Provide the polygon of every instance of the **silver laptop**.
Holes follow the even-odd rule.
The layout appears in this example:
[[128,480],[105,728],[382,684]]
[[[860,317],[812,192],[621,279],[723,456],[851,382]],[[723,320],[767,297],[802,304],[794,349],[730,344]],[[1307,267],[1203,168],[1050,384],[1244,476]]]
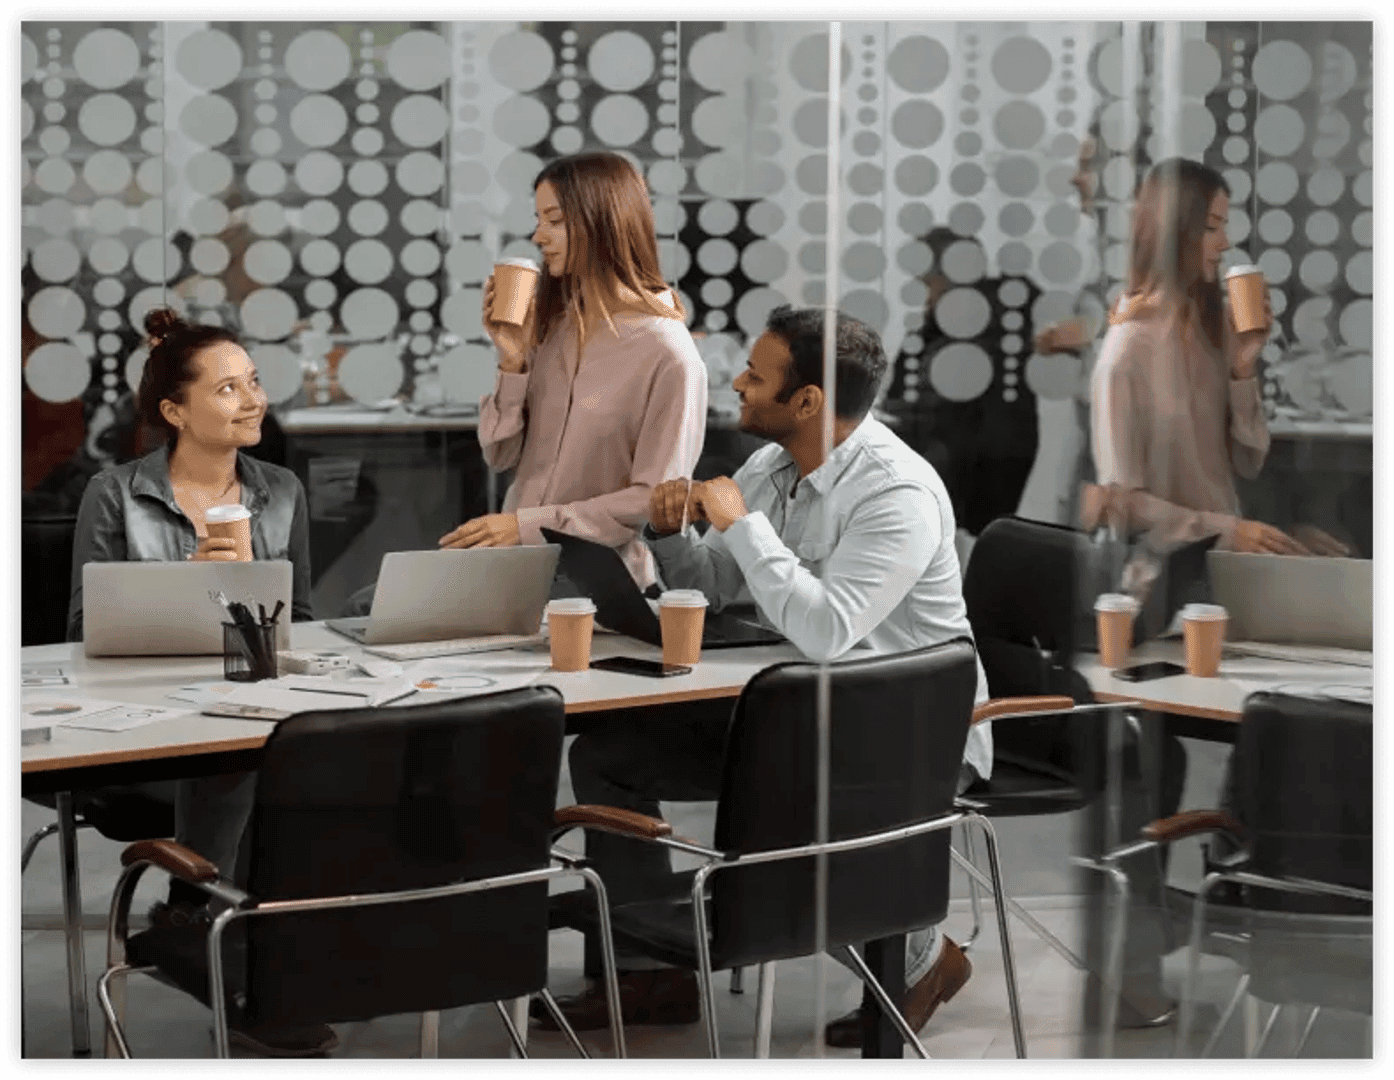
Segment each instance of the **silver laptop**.
[[365,618],[328,620],[326,626],[365,645],[429,642],[494,635],[537,635],[540,629],[542,615],[549,598],[559,554],[557,545],[528,545],[510,547],[391,552],[383,556],[370,616]]
[[227,621],[226,612],[208,593],[222,591],[229,600],[250,604],[254,614],[259,603],[270,613],[280,600],[284,605],[278,620],[277,649],[289,648],[293,567],[287,560],[239,562],[89,562],[83,566],[83,641],[86,656],[143,655],[214,655],[223,653],[223,622]]
[[1226,638],[1236,642],[1250,641],[1319,646],[1368,651],[1372,649],[1372,611],[1373,585],[1371,560],[1319,557],[1305,557],[1211,551],[1207,556],[1213,599],[1227,609],[1230,621]]

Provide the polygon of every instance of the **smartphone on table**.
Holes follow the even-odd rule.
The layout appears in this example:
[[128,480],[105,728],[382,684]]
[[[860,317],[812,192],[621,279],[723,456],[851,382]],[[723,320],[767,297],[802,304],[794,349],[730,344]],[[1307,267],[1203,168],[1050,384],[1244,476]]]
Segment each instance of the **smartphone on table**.
[[1186,669],[1182,666],[1175,663],[1164,661],[1156,661],[1133,666],[1115,671],[1113,676],[1124,681],[1141,682],[1185,673]]
[[692,670],[691,666],[670,664],[638,658],[621,656],[595,660],[590,664],[592,668],[637,675],[661,678],[689,674]]

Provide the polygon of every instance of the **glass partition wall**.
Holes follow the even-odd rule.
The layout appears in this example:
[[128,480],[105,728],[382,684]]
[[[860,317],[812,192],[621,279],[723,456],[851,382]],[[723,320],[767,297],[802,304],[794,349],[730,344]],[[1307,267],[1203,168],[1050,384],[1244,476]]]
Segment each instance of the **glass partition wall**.
[[[495,258],[533,254],[532,180],[547,160],[584,149],[617,149],[642,167],[652,196],[665,276],[678,287],[709,374],[710,412],[700,478],[732,473],[760,441],[738,430],[733,380],[773,306],[836,304],[880,331],[892,368],[875,412],[940,471],[953,499],[963,561],[982,526],[1003,514],[1074,524],[1078,483],[1092,475],[1086,426],[1091,352],[1127,276],[1134,191],[1152,163],[1179,154],[1220,170],[1232,194],[1225,265],[1254,261],[1265,273],[1277,326],[1260,359],[1263,402],[1274,445],[1261,475],[1240,485],[1245,514],[1288,529],[1313,524],[1368,559],[1372,553],[1372,35],[1370,22],[909,22],[29,22],[21,27],[24,511],[74,512],[88,476],[139,452],[132,398],[143,360],[141,320],[158,303],[240,329],[278,418],[263,450],[298,471],[309,495],[317,613],[332,617],[375,576],[383,552],[422,546],[499,502],[509,480],[484,468],[473,428],[496,365],[479,317],[484,280]],[[1073,348],[1043,348],[1041,331],[1078,320],[1083,339]],[[1018,846],[1030,877],[1065,857]],[[830,93],[830,35],[839,50],[837,93]],[[829,192],[830,136],[836,149],[836,190]]]

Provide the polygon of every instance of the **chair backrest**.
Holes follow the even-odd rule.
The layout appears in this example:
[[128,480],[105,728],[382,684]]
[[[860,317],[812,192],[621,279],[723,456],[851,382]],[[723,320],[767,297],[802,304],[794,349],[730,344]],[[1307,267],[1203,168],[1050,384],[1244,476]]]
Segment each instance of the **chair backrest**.
[[[1277,877],[1298,877],[1371,891],[1373,879],[1373,720],[1371,704],[1258,692],[1247,699],[1229,778],[1232,810],[1251,832],[1253,871]],[[1358,901],[1256,890],[1256,906],[1273,910],[1358,915],[1371,913],[1371,904]]]
[[[976,688],[974,649],[966,638],[902,654],[831,664],[828,838],[845,839],[936,817],[951,810]],[[818,737],[818,665],[797,661],[768,667],[748,683],[734,710],[726,747],[725,772],[716,823],[716,847],[735,852],[770,850],[815,842],[817,833]],[[835,855],[828,859],[826,942],[829,946],[871,940],[939,922],[948,906],[949,834],[946,830],[882,847]],[[799,859],[716,872],[712,885],[712,956],[717,968],[815,951],[815,860]]]
[[55,514],[42,516],[26,516],[21,521],[21,565],[22,646],[60,643],[66,640],[67,620],[71,586],[72,559],[76,526],[76,515]]
[[[251,825],[248,891],[261,902],[424,888],[546,867],[565,725],[562,697],[554,687],[541,686],[431,705],[301,714],[281,724],[268,742],[259,774]],[[244,1012],[250,1023],[336,1022],[516,997],[545,986],[547,967],[547,885],[543,883],[443,899],[247,919]]]

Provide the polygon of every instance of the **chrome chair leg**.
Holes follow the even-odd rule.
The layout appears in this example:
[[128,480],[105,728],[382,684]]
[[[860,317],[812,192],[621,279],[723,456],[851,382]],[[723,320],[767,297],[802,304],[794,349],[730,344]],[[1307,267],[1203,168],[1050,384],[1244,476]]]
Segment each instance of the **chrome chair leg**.
[[695,873],[691,889],[695,941],[698,957],[698,989],[707,1030],[710,1058],[720,1059],[720,1051],[717,1019],[714,1006],[714,993],[707,922],[704,902],[705,884],[709,868],[704,866]]
[[[1007,987],[1009,1009],[1017,1058],[1025,1059],[1028,1055],[1021,1016],[1020,1002],[1006,906],[1000,903],[995,905],[997,917],[1005,979]],[[977,814],[970,814],[968,818],[982,830],[989,860],[992,890],[995,896],[1005,896],[999,853],[994,830],[989,819]]]
[[770,1058],[776,965],[776,961],[767,961],[758,966],[757,1015],[754,1054],[755,1058],[766,1059]]
[[45,838],[58,832],[60,828],[56,820],[42,827],[29,837],[22,852],[21,869],[22,875],[27,868],[39,843]]
[[77,865],[75,809],[72,792],[59,792],[56,797],[62,876],[62,882],[73,1057],[89,1057],[91,1052],[86,983],[85,959],[81,922],[82,904]]
[[[957,943],[960,949],[966,953],[970,950],[980,934],[982,918],[982,908],[980,887],[977,879],[970,873],[967,877],[972,918],[972,928],[970,934],[965,937],[963,941]],[[971,831],[965,824],[960,824],[964,853],[961,861],[976,866],[975,846]]]
[[1298,1040],[1293,1053],[1294,1058],[1300,1057],[1302,1051],[1305,1047],[1312,1029],[1321,1010],[1321,1006],[1313,1006],[1312,1010]]
[[929,1055],[920,1041],[916,1032],[911,1029],[900,1010],[895,1007],[889,996],[870,970],[855,948],[848,948],[846,953],[858,975],[866,987],[871,990],[885,1016],[889,1018],[907,1043],[921,1059],[928,1059]]
[[[1232,996],[1222,1013],[1209,1039],[1199,1055],[1202,1058],[1207,1058],[1213,1051],[1218,1042],[1221,1035],[1247,991],[1250,976],[1247,972],[1242,975]],[[1185,1048],[1180,1046],[1174,1054],[1183,1057]]]
[[[107,1057],[118,1056],[129,1060],[132,1056],[123,1028],[124,1019],[123,1012],[124,985],[128,974],[155,971],[153,967],[134,968],[124,963],[106,970],[99,978],[97,985],[98,1001],[106,1022],[107,1034]],[[119,979],[120,992],[114,997],[111,992],[113,979]]]
[[1282,1004],[1274,1006],[1255,1045],[1246,1053],[1246,1057],[1255,1058],[1259,1056],[1271,1032],[1282,1009]]
[[493,1001],[494,1006],[507,1031],[515,1051],[520,1058],[527,1059],[528,1055],[526,1050],[526,1046],[519,1033],[518,1029],[504,1004],[499,1001]]
[[1198,974],[1207,899],[1209,891],[1225,876],[1213,871],[1205,877],[1197,891],[1193,903],[1188,949],[1186,978],[1183,985],[1178,1011],[1175,1056],[1183,1056],[1189,1044],[1194,1012],[1194,995]]
[[439,1036],[440,1014],[439,1010],[426,1011],[421,1014],[420,1055],[422,1059],[436,1059],[439,1055]]
[[539,992],[542,1000],[559,1027],[563,1031],[574,1048],[582,1058],[589,1058],[589,1054],[548,989],[544,987]]
[[622,1058],[627,1056],[613,942],[608,895],[603,882],[597,873],[589,867],[580,867],[575,870],[595,892],[595,896],[600,934],[603,970],[605,979],[615,1057]]
[[743,994],[744,991],[743,982],[744,967],[735,967],[730,970],[729,989],[730,994]]
[[[1017,902],[1009,896],[1001,898],[1002,902],[1009,911],[1028,926],[1035,934],[1077,970],[1088,971],[1088,966],[1075,953]],[[990,878],[951,847],[951,855],[954,860],[968,875],[970,879],[989,889],[991,885]]]

